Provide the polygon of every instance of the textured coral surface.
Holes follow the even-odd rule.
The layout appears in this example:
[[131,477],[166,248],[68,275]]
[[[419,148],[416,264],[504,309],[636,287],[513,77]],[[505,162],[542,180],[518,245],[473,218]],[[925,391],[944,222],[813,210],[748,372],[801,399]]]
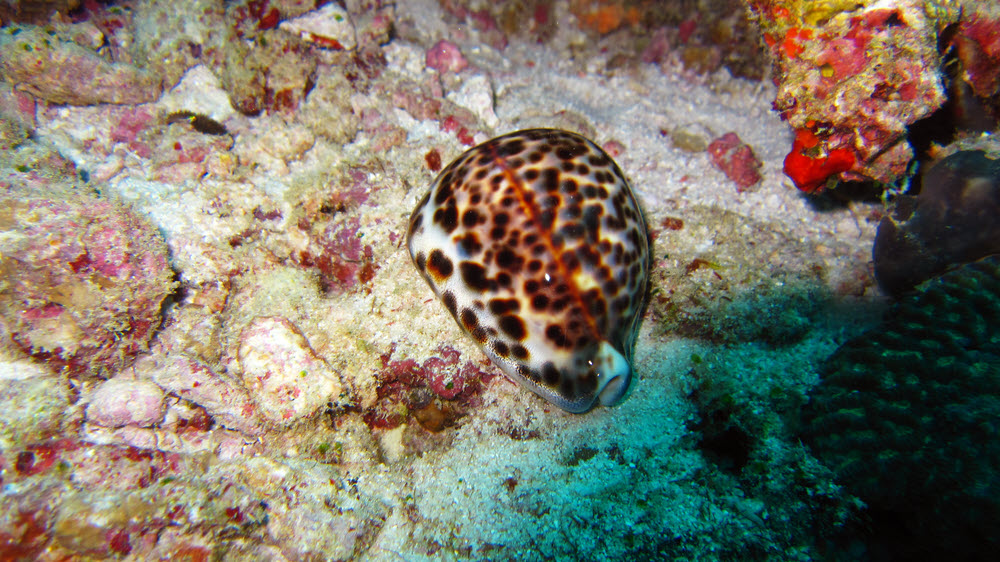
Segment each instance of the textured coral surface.
[[884,528],[901,527],[905,540],[885,545],[892,559],[947,557],[969,560],[986,560],[993,556],[1000,541],[1000,477],[996,470],[1000,457],[996,420],[1000,412],[1000,347],[997,334],[1000,327],[1000,259],[993,257],[960,268],[923,285],[889,311],[884,324],[842,346],[825,365],[823,380],[810,396],[804,436],[816,453],[836,471],[845,485],[871,506],[878,538],[892,537]]
[[[779,90],[761,78],[766,64],[742,9],[732,1],[351,0],[323,3],[299,0],[34,3],[35,11],[0,9],[2,55],[0,101],[0,558],[18,560],[625,560],[821,560],[847,523],[866,517],[862,507],[804,447],[786,422],[816,382],[821,360],[870,322],[880,303],[868,263],[881,205],[808,198],[787,185],[782,161],[794,141],[815,165],[831,141],[819,126],[796,134],[771,109]],[[632,389],[620,405],[579,416],[564,412],[511,383],[461,331],[414,269],[405,246],[407,219],[439,171],[469,147],[513,130],[551,126],[583,134],[616,160],[645,214],[650,242],[650,302],[637,336]],[[903,45],[924,31],[905,16],[857,23],[872,44]],[[922,87],[924,74],[901,74],[885,92],[899,112],[920,109],[903,99],[907,79]],[[967,54],[969,68],[995,53],[986,41]],[[804,45],[803,57],[821,57],[822,45]],[[40,52],[46,57],[44,73],[31,72]],[[858,74],[876,81],[873,59]]]
[[798,0],[751,0],[749,4],[775,62],[778,90],[774,106],[797,132],[795,143],[785,162],[785,171],[800,190],[814,191],[823,187],[827,179],[846,173],[888,182],[902,174],[913,153],[905,139],[908,126],[939,108],[946,99],[936,30],[950,22],[948,11],[938,19],[928,14],[923,0],[906,0],[898,2],[805,2]]
[[0,271],[4,272],[0,288],[0,322],[15,344],[28,353],[73,374],[114,372],[131,362],[139,351],[144,351],[161,321],[161,306],[173,287],[164,241],[150,223],[124,206],[58,183],[43,185],[16,172],[4,184],[5,188],[0,197],[0,240]]

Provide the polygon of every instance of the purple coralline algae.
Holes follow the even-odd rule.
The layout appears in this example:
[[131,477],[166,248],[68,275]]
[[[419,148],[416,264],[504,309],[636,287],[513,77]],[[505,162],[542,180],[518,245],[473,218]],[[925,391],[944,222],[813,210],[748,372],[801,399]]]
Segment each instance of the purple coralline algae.
[[747,191],[760,182],[762,178],[759,171],[761,163],[754,154],[752,148],[741,140],[736,133],[729,132],[709,143],[707,150],[714,165],[724,173],[729,179],[735,183],[739,192]]
[[174,288],[173,273],[167,261],[166,245],[154,226],[121,204],[86,193],[85,188],[59,190],[50,185],[46,196],[13,179],[4,182],[0,198],[0,228],[5,234],[0,240],[0,267],[3,277],[0,299],[0,321],[12,340],[27,353],[76,374],[85,373],[111,374],[129,364],[146,346],[160,324],[163,301]]
[[451,42],[446,40],[440,40],[426,52],[426,66],[440,72],[458,72],[464,69],[468,66],[468,62],[462,54],[458,46]]

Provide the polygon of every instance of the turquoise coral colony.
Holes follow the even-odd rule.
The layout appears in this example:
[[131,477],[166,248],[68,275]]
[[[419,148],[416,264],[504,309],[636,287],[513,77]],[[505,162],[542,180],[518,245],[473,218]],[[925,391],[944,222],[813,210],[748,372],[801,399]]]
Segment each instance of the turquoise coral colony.
[[440,173],[409,219],[408,246],[413,262],[463,330],[473,338],[485,354],[512,379],[569,412],[586,412],[598,401],[605,406],[617,404],[627,392],[632,378],[631,357],[647,286],[649,252],[646,226],[639,206],[623,174],[608,154],[581,135],[554,129],[531,129],[500,136],[468,150]]

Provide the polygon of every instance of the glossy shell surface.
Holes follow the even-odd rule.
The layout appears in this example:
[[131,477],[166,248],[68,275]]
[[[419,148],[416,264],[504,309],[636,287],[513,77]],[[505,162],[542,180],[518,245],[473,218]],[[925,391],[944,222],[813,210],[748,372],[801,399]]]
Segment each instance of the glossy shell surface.
[[567,411],[584,413],[597,403],[611,406],[624,398],[632,378],[631,355],[644,303],[649,267],[647,228],[631,188],[615,162],[596,144],[577,134],[555,129],[530,129],[503,135],[468,150],[443,170],[410,216],[407,244],[415,265],[459,325],[509,377]]

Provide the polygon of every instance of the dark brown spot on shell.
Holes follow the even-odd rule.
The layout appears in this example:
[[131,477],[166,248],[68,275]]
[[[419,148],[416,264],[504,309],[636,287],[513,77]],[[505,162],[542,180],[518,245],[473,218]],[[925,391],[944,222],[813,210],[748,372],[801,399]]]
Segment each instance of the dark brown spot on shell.
[[518,374],[527,379],[537,382],[540,378],[539,374],[528,366],[529,365],[519,364],[517,368]]
[[559,391],[562,396],[567,397],[575,397],[576,395],[574,381],[571,377],[563,378],[559,386]]
[[457,316],[457,304],[456,299],[454,295],[451,291],[445,291],[442,295],[442,300],[446,307],[453,316]]
[[490,230],[490,235],[491,239],[495,241],[499,241],[503,239],[506,235],[506,229],[501,226],[497,226]]
[[506,299],[496,298],[490,300],[489,305],[490,312],[496,316],[500,316],[511,312],[514,313],[519,312],[520,308],[520,302],[517,298]]
[[490,287],[489,281],[485,267],[478,263],[470,261],[462,261],[459,266],[462,278],[465,283],[471,290],[482,293],[487,291]]
[[442,205],[453,196],[452,183],[452,174],[450,171],[441,182],[434,197],[434,203],[437,207]]
[[512,140],[503,144],[498,148],[496,153],[498,157],[503,158],[517,155],[524,151],[525,147],[524,143],[519,140]]
[[562,348],[570,346],[567,338],[561,326],[556,324],[551,324],[546,327],[545,334],[547,338],[551,341],[554,346]]
[[477,341],[481,343],[485,342],[487,338],[486,331],[479,325],[478,318],[474,311],[468,308],[464,308],[461,312],[460,318],[463,328]]
[[442,282],[452,275],[454,268],[450,259],[439,249],[435,249],[431,251],[426,267],[428,272],[437,282]]
[[511,248],[506,247],[496,254],[495,261],[497,266],[511,273],[516,274],[520,272],[524,263],[524,258]]
[[542,184],[544,191],[553,192],[559,190],[560,177],[560,173],[558,169],[552,168],[546,168],[542,173]]
[[500,317],[498,322],[502,331],[514,340],[519,341],[523,340],[527,335],[526,328],[522,319],[515,315],[505,315]]
[[572,160],[586,153],[587,149],[585,146],[565,146],[557,149],[555,153],[557,157],[562,160]]
[[437,209],[434,214],[434,222],[438,224],[444,231],[450,234],[452,232],[458,227],[458,221],[457,210],[455,206],[451,205]]
[[545,383],[550,386],[555,386],[559,384],[561,376],[559,371],[552,362],[546,362],[542,367],[542,378]]
[[474,232],[468,232],[454,240],[458,244],[461,252],[466,256],[472,257],[479,253],[483,247],[477,236]]
[[470,208],[465,211],[462,216],[462,225],[466,228],[471,228],[477,225],[480,217],[479,213],[476,209]]

